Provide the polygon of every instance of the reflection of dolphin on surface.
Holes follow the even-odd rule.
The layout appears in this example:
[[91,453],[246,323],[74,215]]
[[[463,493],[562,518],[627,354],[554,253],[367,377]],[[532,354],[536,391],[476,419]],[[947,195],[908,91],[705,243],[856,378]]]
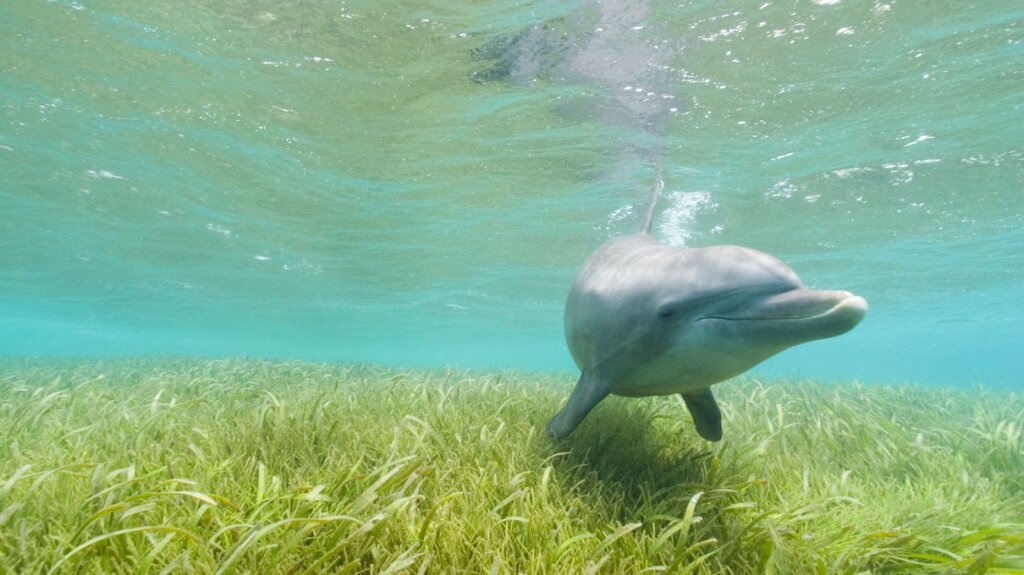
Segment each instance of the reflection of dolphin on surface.
[[639,128],[650,134],[659,134],[665,124],[664,119],[677,104],[672,94],[665,93],[671,60],[681,47],[677,41],[656,36],[653,25],[648,22],[652,12],[650,0],[584,0],[571,17],[560,18],[533,26],[518,34],[495,39],[474,50],[475,58],[485,64],[471,75],[478,82],[506,80],[519,84],[527,84],[543,77],[568,82],[576,82],[599,88],[605,96],[598,108],[598,119],[618,125]]
[[573,284],[565,309],[565,329],[568,346],[582,374],[565,407],[548,423],[548,432],[557,439],[568,435],[606,395],[637,396],[681,394],[702,437],[714,441],[722,438],[721,415],[709,386],[737,375],[786,348],[808,341],[840,335],[853,328],[867,312],[867,301],[846,291],[806,290],[794,271],[769,254],[738,246],[716,246],[689,249],[667,246],[651,238],[650,231],[660,185],[659,180],[641,232],[609,240],[589,257]]

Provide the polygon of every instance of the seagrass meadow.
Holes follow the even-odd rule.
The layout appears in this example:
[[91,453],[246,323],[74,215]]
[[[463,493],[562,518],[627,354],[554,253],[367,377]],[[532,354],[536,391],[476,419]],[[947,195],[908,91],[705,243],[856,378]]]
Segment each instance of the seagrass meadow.
[[378,573],[1024,573],[1024,398],[1013,392],[746,378],[718,386],[726,429],[721,444],[700,441],[680,400],[675,397],[607,400],[567,441],[552,443],[542,429],[574,383],[568,375],[447,370],[407,371],[372,366],[235,360],[38,361],[10,358],[0,367],[0,570],[4,573]]

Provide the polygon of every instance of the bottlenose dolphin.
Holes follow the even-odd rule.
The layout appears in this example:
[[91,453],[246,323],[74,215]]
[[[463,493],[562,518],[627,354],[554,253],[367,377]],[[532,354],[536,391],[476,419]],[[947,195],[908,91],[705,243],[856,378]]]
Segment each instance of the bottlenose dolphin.
[[568,436],[600,401],[610,394],[632,397],[680,393],[702,438],[715,442],[722,438],[721,413],[709,387],[740,374],[773,355],[803,342],[840,335],[855,327],[867,311],[867,300],[846,291],[825,291],[806,289],[794,271],[773,256],[745,247],[726,245],[683,249],[658,242],[650,234],[657,198],[663,183],[658,181],[640,233],[615,238],[602,245],[586,260],[568,295],[564,319],[567,344],[581,375],[565,407],[548,423],[547,430],[555,439]]

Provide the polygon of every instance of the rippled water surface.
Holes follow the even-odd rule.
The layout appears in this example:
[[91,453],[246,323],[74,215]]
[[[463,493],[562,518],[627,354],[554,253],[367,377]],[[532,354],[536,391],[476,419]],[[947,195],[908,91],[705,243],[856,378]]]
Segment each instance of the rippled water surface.
[[791,265],[811,287],[853,290],[871,301],[870,316],[851,334],[788,351],[758,368],[764,373],[885,381],[1022,385],[1024,332],[1024,10],[1019,1],[945,2],[822,0],[710,2],[616,1],[431,2],[366,0],[133,2],[17,0],[0,7],[0,354],[120,355],[129,354],[251,355],[411,364],[572,369],[561,326],[563,302],[575,272],[590,251],[612,236],[636,231],[656,174],[667,182],[654,235],[675,245],[741,244],[768,251]]

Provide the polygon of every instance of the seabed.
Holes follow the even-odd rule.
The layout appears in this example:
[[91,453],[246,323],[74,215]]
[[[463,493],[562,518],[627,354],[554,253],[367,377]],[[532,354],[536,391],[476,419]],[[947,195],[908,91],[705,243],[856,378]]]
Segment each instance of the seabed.
[[166,359],[91,361],[6,359],[0,362],[0,573],[376,573],[781,573],[1024,573],[1024,398],[1015,392],[743,378],[716,387],[724,417],[725,440],[715,444],[700,440],[679,397],[605,400],[569,439],[555,444],[542,431],[575,382],[568,374],[436,370],[410,371],[360,365]]

